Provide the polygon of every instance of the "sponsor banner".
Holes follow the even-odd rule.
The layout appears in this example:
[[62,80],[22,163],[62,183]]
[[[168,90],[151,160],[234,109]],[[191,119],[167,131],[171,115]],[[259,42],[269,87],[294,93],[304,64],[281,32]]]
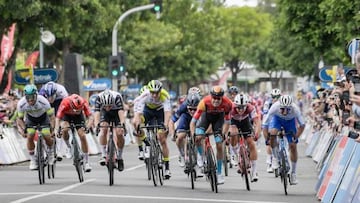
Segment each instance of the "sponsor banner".
[[107,78],[100,78],[96,79],[91,79],[83,80],[83,90],[86,91],[102,91],[106,89],[111,89],[112,85],[112,83],[111,79]]
[[[34,80],[35,84],[42,84],[46,83],[50,81],[57,81],[58,79],[58,74],[56,70],[56,69],[49,68],[39,69],[34,69],[30,68],[28,69],[20,69],[15,72],[15,76],[14,79],[17,84],[23,84],[23,85],[31,83],[32,77]],[[33,77],[31,76],[34,75]],[[33,70],[33,74],[32,72]]]

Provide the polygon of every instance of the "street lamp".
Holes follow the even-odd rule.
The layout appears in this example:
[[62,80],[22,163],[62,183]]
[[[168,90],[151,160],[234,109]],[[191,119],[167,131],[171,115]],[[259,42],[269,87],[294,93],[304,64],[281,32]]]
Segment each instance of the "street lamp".
[[44,32],[43,27],[40,27],[40,33],[41,33],[39,46],[40,62],[40,68],[43,68],[44,66],[44,49],[43,44],[50,46],[54,44],[56,39],[53,33],[47,30],[45,31]]

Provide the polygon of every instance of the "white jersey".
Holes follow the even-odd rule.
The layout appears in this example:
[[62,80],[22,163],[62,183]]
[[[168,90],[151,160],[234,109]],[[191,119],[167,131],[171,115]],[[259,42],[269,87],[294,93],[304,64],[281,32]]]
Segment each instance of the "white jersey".
[[299,108],[296,104],[293,103],[290,107],[285,107],[289,109],[287,114],[285,115],[281,114],[280,110],[281,106],[279,101],[276,101],[271,107],[269,110],[268,114],[265,115],[265,118],[263,122],[263,126],[268,126],[272,116],[276,116],[283,120],[291,120],[295,118],[296,118],[300,126],[306,125],[305,124],[305,122],[301,114],[301,112]]
[[163,108],[165,112],[166,111],[171,111],[171,104],[169,95],[166,90],[162,89],[161,88],[160,94],[159,92],[160,96],[159,99],[154,99],[151,95],[150,91],[148,90],[146,90],[134,100],[134,110],[139,113],[140,109],[141,108],[141,113],[145,105],[149,108],[158,110]]
[[56,88],[56,96],[55,100],[62,99],[68,96],[69,96],[67,91],[63,85],[56,83],[55,82]]
[[19,115],[24,115],[25,113],[30,116],[36,118],[40,117],[41,116],[45,113],[51,109],[51,108],[50,104],[46,98],[40,95],[37,95],[37,97],[36,101],[34,105],[29,105],[25,97],[22,97],[19,101],[17,105],[17,110]]

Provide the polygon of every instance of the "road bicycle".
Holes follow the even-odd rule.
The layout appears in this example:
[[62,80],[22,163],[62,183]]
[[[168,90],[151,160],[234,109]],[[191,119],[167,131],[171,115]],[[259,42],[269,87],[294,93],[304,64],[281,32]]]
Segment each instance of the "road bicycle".
[[108,128],[108,139],[107,143],[105,165],[107,166],[109,177],[109,184],[111,187],[114,183],[114,169],[117,168],[120,170],[119,167],[118,151],[117,150],[114,139],[114,128],[121,128],[125,129],[125,127],[121,125],[116,125],[116,127],[114,122],[110,122],[109,126],[105,125],[99,125],[97,126],[96,135],[97,137],[100,130],[100,128]]
[[163,185],[164,179],[163,155],[161,147],[159,141],[157,137],[157,133],[159,129],[164,129],[164,126],[160,125],[147,125],[139,128],[146,129],[146,138],[147,140],[150,144],[150,156],[149,158],[145,157],[145,162],[148,174],[148,180],[153,180],[154,187],[155,186],[159,185]]
[[204,157],[205,155],[204,169],[205,175],[206,173],[207,181],[208,179],[210,184],[212,192],[218,193],[218,189],[217,172],[216,160],[213,149],[210,142],[209,136],[213,135],[216,136],[214,133],[206,133],[205,136],[205,152]]
[[[48,166],[48,177],[55,177],[55,166],[56,160],[51,166],[49,163],[49,154],[47,149],[46,151],[46,145],[45,140],[41,131],[42,131],[43,128],[49,128],[49,126],[47,125],[36,125],[34,126],[27,126],[25,130],[25,134],[26,133],[28,128],[32,128],[36,130],[37,137],[36,152],[36,160],[38,167],[38,172],[39,184],[44,184],[45,182],[45,167]],[[53,144],[54,148],[55,144]]]
[[250,190],[250,188],[251,172],[250,153],[245,137],[246,136],[251,134],[251,132],[241,132],[240,128],[239,131],[239,133],[230,136],[239,136],[238,164],[238,171],[237,171],[243,178],[245,182],[246,188],[249,192]]
[[84,156],[79,144],[79,142],[77,138],[78,137],[77,128],[81,128],[81,127],[85,128],[85,125],[83,124],[76,124],[72,122],[69,122],[70,126],[69,127],[61,128],[59,128],[59,136],[62,131],[62,128],[63,130],[68,129],[70,129],[71,139],[72,137],[71,142],[72,146],[71,149],[73,161],[73,165],[74,165],[78,176],[79,182],[83,182],[84,180]]
[[191,183],[191,188],[194,189],[194,183],[196,180],[196,176],[197,176],[195,168],[197,164],[197,154],[195,146],[194,136],[191,135],[189,130],[187,131],[186,132],[186,136],[185,155],[185,169],[184,171],[190,179]]
[[278,158],[279,163],[279,167],[276,171],[275,169],[276,176],[280,175],[281,181],[283,183],[285,195],[289,194],[288,193],[287,191],[288,185],[288,181],[290,184],[290,177],[288,173],[290,169],[290,166],[288,160],[287,152],[285,146],[285,141],[284,139],[285,133],[283,129],[280,131],[279,131],[277,135],[278,139],[278,143],[279,147],[278,154],[279,160]]
[[225,140],[223,143],[223,157],[224,155],[223,162],[224,172],[225,176],[228,176],[228,172],[229,168],[232,168],[232,165],[230,161],[230,150],[228,140]]

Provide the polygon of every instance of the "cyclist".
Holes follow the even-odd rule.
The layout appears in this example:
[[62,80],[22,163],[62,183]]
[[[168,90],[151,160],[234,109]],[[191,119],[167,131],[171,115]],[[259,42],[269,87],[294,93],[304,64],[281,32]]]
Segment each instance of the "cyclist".
[[232,101],[234,101],[235,97],[239,92],[239,88],[236,86],[231,86],[228,90],[228,98]]
[[38,95],[36,86],[32,84],[25,85],[24,92],[25,96],[20,99],[17,105],[17,124],[19,133],[24,137],[27,137],[27,148],[29,152],[30,158],[30,170],[36,170],[38,167],[36,160],[34,151],[35,147],[34,141],[35,129],[29,127],[39,125],[44,126],[50,126],[47,128],[42,128],[41,132],[44,136],[45,142],[48,147],[49,157],[49,163],[51,166],[54,162],[53,140],[50,134],[50,127],[53,128],[55,123],[50,122],[50,117],[54,117],[54,112],[49,103],[42,95]]
[[270,144],[272,148],[273,156],[273,168],[279,168],[278,159],[278,146],[276,143],[276,136],[281,129],[283,128],[289,144],[290,157],[291,165],[290,184],[297,184],[296,173],[296,165],[298,157],[297,154],[297,147],[298,139],[301,135],[304,130],[305,126],[305,122],[297,105],[293,103],[293,98],[289,95],[282,95],[279,100],[272,105],[263,123],[263,127],[268,127],[269,131],[270,139]]
[[[239,148],[238,142],[239,144],[238,136],[234,136],[239,133],[239,128],[243,132],[250,132],[250,134],[244,135],[247,143],[250,150],[250,159],[252,171],[251,172],[252,181],[255,182],[258,180],[258,176],[256,167],[257,153],[255,141],[253,140],[257,140],[259,135],[261,131],[261,121],[259,116],[256,111],[255,107],[249,103],[249,98],[243,94],[239,94],[235,96],[231,113],[230,139],[231,148],[233,152],[238,152]],[[231,157],[231,161],[233,165],[237,165],[235,159],[235,154]],[[251,135],[253,131],[253,127],[251,123],[252,119],[255,129],[255,134],[254,139]]]
[[230,118],[230,112],[232,107],[232,103],[230,99],[224,96],[224,89],[219,86],[215,86],[211,88],[210,95],[205,96],[200,102],[190,124],[190,128],[191,134],[196,136],[195,141],[199,154],[197,162],[199,167],[202,168],[203,166],[203,148],[201,142],[205,133],[209,126],[211,124],[216,144],[217,152],[217,174],[218,184],[222,184],[225,182],[224,178],[221,173],[222,171],[222,167],[223,151],[222,146],[223,136],[229,130]]
[[[135,121],[134,119],[135,127],[137,130],[143,117],[145,124],[152,124],[156,121],[158,125],[163,125],[166,130],[159,130],[157,135],[162,148],[164,160],[165,168],[165,179],[169,179],[171,177],[171,173],[169,167],[169,151],[166,139],[168,132],[167,134],[168,125],[172,112],[169,93],[163,88],[162,83],[158,80],[151,80],[148,84],[147,89],[140,96],[135,99],[135,103],[139,102],[138,105],[143,108],[142,117],[137,117]],[[146,150],[145,156],[149,158],[149,150]],[[147,149],[149,149],[150,145],[148,142],[145,142]],[[141,140],[145,140],[145,136],[142,136]]]
[[[176,144],[178,148],[179,152],[179,165],[182,167],[186,166],[185,165],[185,149],[184,151],[185,143],[186,131],[189,130],[189,127],[192,117],[194,114],[200,101],[200,95],[196,93],[192,93],[187,95],[187,97],[185,102],[183,102],[176,112],[173,114],[169,123],[169,134],[172,135],[176,132]],[[175,122],[177,122],[178,120],[178,123],[175,132]]]
[[201,96],[201,91],[198,87],[194,86],[194,87],[189,88],[188,92],[188,96],[190,94],[199,94],[197,95]]
[[[54,108],[55,112],[55,116],[62,100],[62,99],[68,96],[68,93],[64,86],[60,84],[51,81],[42,86],[43,87],[39,90],[39,94],[43,96],[49,101],[50,105]],[[62,140],[56,137],[57,141],[56,143],[57,145],[57,151],[61,153],[62,144]],[[67,150],[65,153],[65,157],[70,158],[71,158],[71,152]],[[58,152],[57,160],[60,161],[62,160],[62,155]]]
[[[143,112],[144,105],[138,101],[141,99],[136,99],[141,97],[140,96],[146,89],[147,91],[147,85],[144,85],[139,91],[139,95],[133,102],[134,102],[133,106],[134,105],[133,109],[134,111],[133,123],[134,129],[138,129],[137,128],[135,121],[141,120],[141,116]],[[141,131],[138,133],[134,132],[134,136],[135,136],[137,141],[139,150],[138,155],[138,159],[140,160],[144,160],[144,156],[143,141],[146,142],[146,138],[145,134],[143,130],[139,130]],[[147,154],[146,153],[147,157],[149,156],[148,152]]]
[[[88,103],[85,99],[80,96],[76,94],[73,94],[64,98],[61,103],[58,110],[55,121],[55,133],[57,133],[60,126],[60,120],[62,120],[61,124],[62,130],[62,135],[65,142],[69,151],[70,151],[71,147],[69,140],[69,135],[68,133],[70,125],[69,123],[72,122],[77,125],[85,124],[85,119],[84,114],[87,118],[91,115],[91,111]],[[76,128],[81,142],[81,148],[84,154],[84,158],[85,164],[84,168],[85,172],[90,172],[92,168],[91,167],[89,161],[88,146],[86,138],[86,135],[84,127],[77,126]],[[88,123],[88,127],[92,124]]]
[[[271,147],[269,143],[268,128],[264,128],[262,129],[265,140],[266,150],[267,155],[266,156],[267,172],[269,173],[273,173],[274,170],[272,166],[272,151]],[[262,111],[265,120],[265,116],[268,112],[271,106],[280,98],[281,94],[281,90],[276,88],[272,90],[270,94],[271,96],[272,97],[265,101]]]
[[[125,127],[124,123],[125,121],[125,116],[123,99],[120,93],[106,89],[98,95],[95,102],[94,117],[95,122],[95,126],[101,125],[102,126],[109,126],[109,122],[114,122],[115,126],[120,125]],[[120,128],[115,128],[116,142],[118,153],[117,161],[118,165],[118,170],[123,172],[124,166],[124,162],[122,156],[124,145],[124,129]],[[100,138],[99,138],[101,149],[101,153],[102,157],[99,161],[100,165],[104,166],[106,162],[106,152],[107,138],[108,128],[100,128]]]

